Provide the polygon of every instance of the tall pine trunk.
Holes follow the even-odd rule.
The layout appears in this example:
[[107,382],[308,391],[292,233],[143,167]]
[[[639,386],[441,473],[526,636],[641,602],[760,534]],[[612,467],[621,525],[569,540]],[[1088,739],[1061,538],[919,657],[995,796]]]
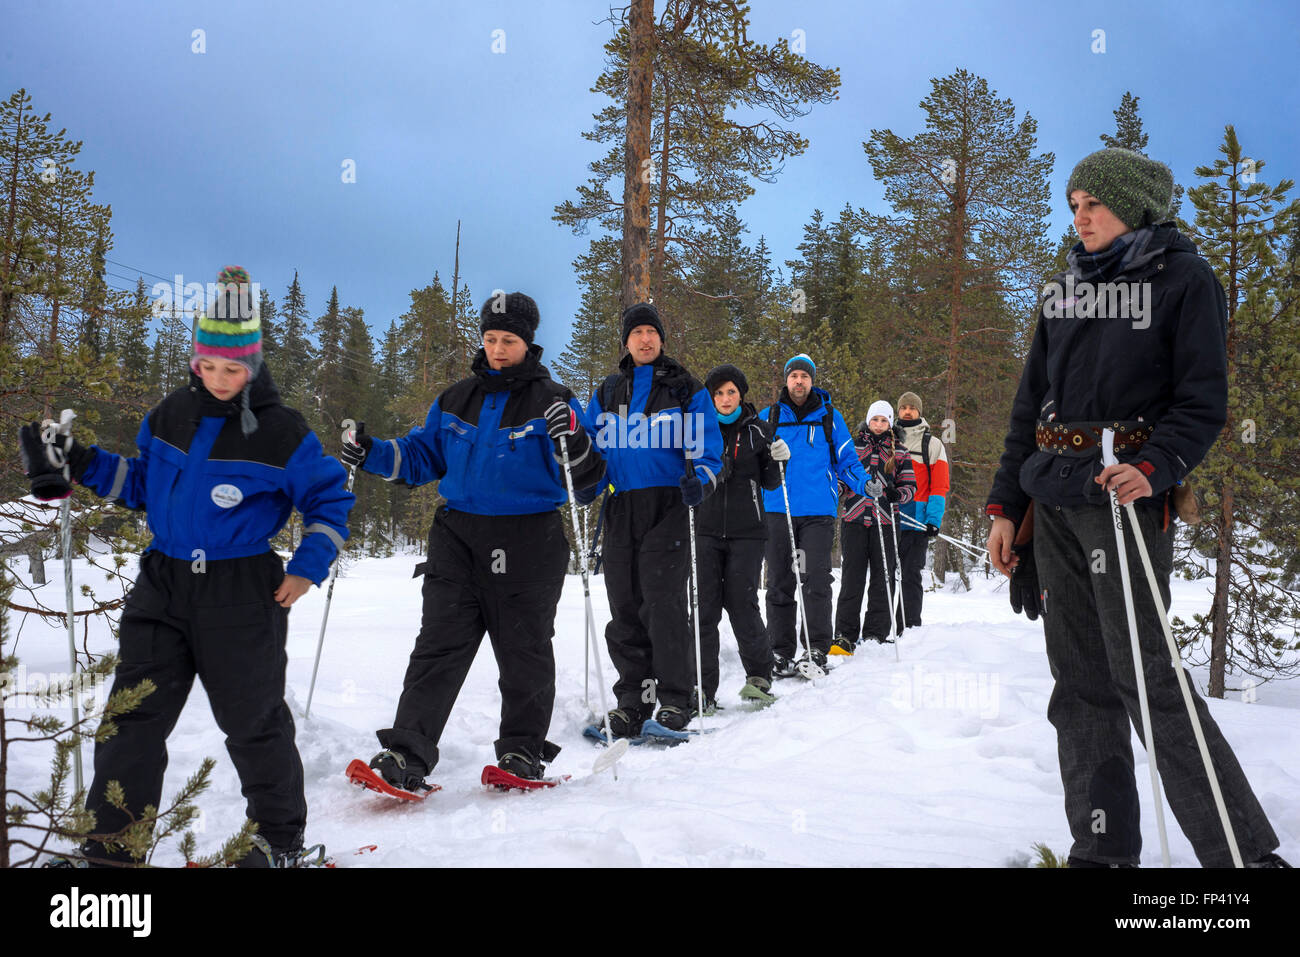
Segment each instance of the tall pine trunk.
[[649,298],[648,240],[649,236],[649,175],[643,176],[643,164],[650,156],[651,116],[651,94],[653,71],[654,17],[653,0],[631,0],[629,24],[629,52],[622,252],[622,304],[624,308]]

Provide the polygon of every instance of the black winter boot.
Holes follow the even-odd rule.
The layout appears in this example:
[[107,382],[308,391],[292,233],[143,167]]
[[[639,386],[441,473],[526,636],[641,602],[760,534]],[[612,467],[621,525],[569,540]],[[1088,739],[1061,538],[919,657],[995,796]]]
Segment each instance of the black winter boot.
[[419,758],[407,755],[397,749],[387,749],[375,755],[369,764],[390,786],[408,791],[419,791],[429,770]]

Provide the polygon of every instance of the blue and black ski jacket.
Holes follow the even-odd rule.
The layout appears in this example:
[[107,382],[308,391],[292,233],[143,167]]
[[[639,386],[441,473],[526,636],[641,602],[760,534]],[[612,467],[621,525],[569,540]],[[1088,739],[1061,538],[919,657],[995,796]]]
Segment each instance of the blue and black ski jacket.
[[304,536],[285,571],[321,584],[348,534],[347,519],[356,497],[345,489],[346,470],[336,458],[325,456],[320,442],[299,413],[283,405],[265,365],[249,386],[248,404],[257,419],[257,429],[246,436],[241,428],[239,403],[217,401],[192,373],[190,385],[174,391],[144,418],[137,437],[139,457],[127,458],[93,446],[96,453],[81,482],[104,498],[146,512],[153,539],[147,548],[179,560],[220,560],[265,554],[295,507],[303,515]]
[[[559,452],[548,434],[544,412],[558,397],[567,402],[577,423],[581,423],[583,411],[568,389],[552,380],[540,360],[542,348],[533,344],[523,362],[500,372],[491,369],[481,348],[472,365],[473,375],[447,388],[431,405],[424,426],[413,429],[405,437],[374,442],[362,468],[391,482],[402,481],[413,487],[440,480],[439,491],[453,510],[482,515],[519,515],[551,512],[568,497]],[[569,453],[575,491],[596,485],[604,475],[605,462],[581,428],[570,440]]]
[[[837,515],[838,485],[841,481],[860,496],[869,477],[854,452],[853,438],[838,410],[831,404],[829,393],[814,387],[802,406],[796,406],[784,388],[775,406],[769,406],[759,416],[768,425],[771,439],[782,438],[790,448],[791,456],[785,464],[785,476],[791,516],[833,516]],[[764,491],[764,504],[766,512],[785,513],[785,500],[779,484],[775,491]],[[829,434],[824,419],[831,416]]]
[[688,454],[707,495],[716,488],[722,469],[722,441],[715,408],[704,386],[676,361],[661,354],[654,362],[637,367],[629,353],[619,363],[620,372],[607,377],[588,403],[584,422],[605,457],[614,494],[640,489],[678,486],[685,473]]

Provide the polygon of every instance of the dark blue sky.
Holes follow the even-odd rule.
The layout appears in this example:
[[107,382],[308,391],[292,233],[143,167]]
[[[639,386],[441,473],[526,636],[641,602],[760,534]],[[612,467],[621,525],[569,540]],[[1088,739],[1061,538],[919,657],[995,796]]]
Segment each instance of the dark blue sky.
[[[571,196],[601,148],[580,137],[603,102],[588,91],[602,67],[607,2],[123,2],[8,2],[0,45],[0,96],[26,86],[37,108],[84,142],[81,166],[97,172],[96,198],[113,206],[115,286],[128,287],[141,272],[208,283],[222,263],[239,262],[279,301],[296,268],[316,316],[336,283],[344,304],[362,307],[377,332],[407,309],[409,289],[428,283],[436,268],[449,283],[457,218],[463,219],[461,271],[478,302],[496,287],[529,291],[542,309],[538,338],[552,358],[564,348],[579,295],[570,264],[588,243],[550,220],[554,204]],[[1299,16],[1295,3],[1096,2],[1085,5],[1032,2],[760,2],[752,14],[751,37],[768,42],[802,29],[809,59],[842,69],[841,97],[796,124],[812,146],[740,210],[752,241],[764,233],[779,263],[790,256],[814,207],[833,215],[846,202],[883,212],[881,194],[860,145],[874,127],[911,135],[919,130],[930,79],[965,66],[1039,121],[1039,149],[1056,153],[1054,235],[1069,220],[1062,193],[1071,166],[1113,128],[1112,112],[1127,88],[1139,95],[1152,155],[1169,163],[1182,184],[1195,185],[1194,166],[1215,160],[1225,123],[1233,123],[1248,154],[1268,162],[1263,179],[1300,178],[1296,68]],[[1091,52],[1095,29],[1105,30],[1106,53]],[[356,183],[341,181],[346,160],[355,161]],[[191,51],[198,29],[205,31],[206,53]],[[505,53],[493,53],[495,30],[504,31]]]

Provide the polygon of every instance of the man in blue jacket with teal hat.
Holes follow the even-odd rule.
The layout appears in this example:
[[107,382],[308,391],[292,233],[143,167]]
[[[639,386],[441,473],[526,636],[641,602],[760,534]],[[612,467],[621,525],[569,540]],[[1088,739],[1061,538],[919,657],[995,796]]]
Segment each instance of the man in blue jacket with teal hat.
[[832,639],[832,586],[831,559],[838,505],[838,488],[841,481],[858,495],[878,495],[881,489],[864,471],[854,450],[853,438],[826,390],[815,387],[816,365],[809,355],[800,353],[788,360],[784,368],[785,386],[776,403],[760,413],[772,436],[771,457],[784,465],[784,493],[781,488],[763,493],[768,531],[766,554],[768,581],[766,593],[767,626],[774,653],[774,677],[791,677],[797,673],[794,663],[798,641],[795,583],[788,518],[793,525],[795,545],[803,554],[800,573],[812,663],[824,670]]

